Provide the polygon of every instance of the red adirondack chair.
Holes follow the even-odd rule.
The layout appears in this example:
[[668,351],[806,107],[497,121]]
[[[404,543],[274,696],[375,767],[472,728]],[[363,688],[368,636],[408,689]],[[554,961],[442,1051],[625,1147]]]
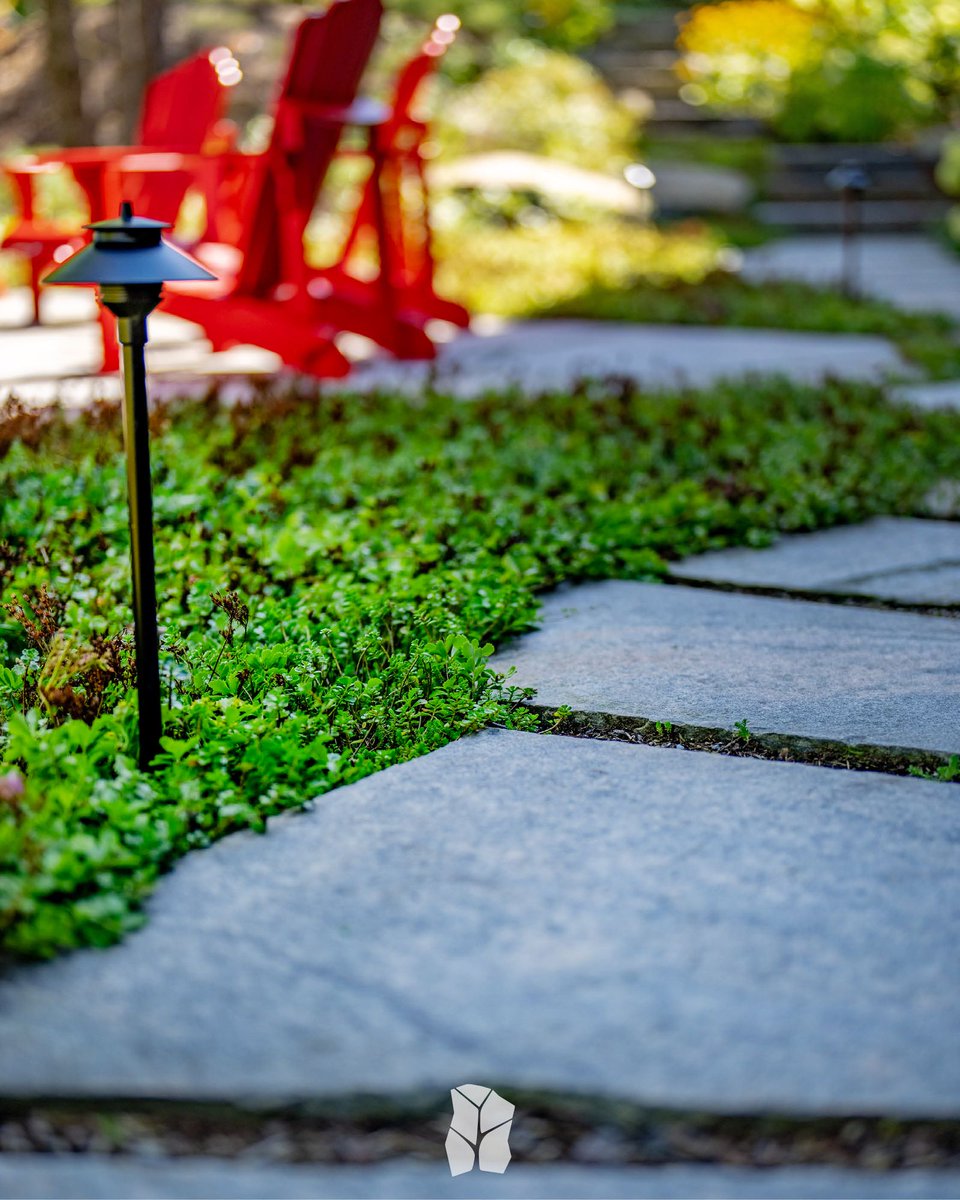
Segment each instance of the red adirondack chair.
[[[346,125],[376,130],[386,125],[391,112],[384,106],[356,98],[357,87],[377,36],[382,10],[381,0],[334,0],[323,15],[307,17],[295,32],[288,70],[276,103],[273,135],[267,151],[250,163],[250,178],[245,191],[236,269],[224,277],[224,262],[201,245],[194,252],[222,276],[219,285],[180,285],[167,290],[165,310],[201,325],[216,348],[248,342],[277,352],[287,364],[317,375],[342,376],[350,367],[332,340],[342,330],[362,334],[401,357],[431,358],[435,349],[423,329],[423,317],[402,310],[402,298],[394,291],[389,267],[380,271],[377,283],[355,293],[340,290],[305,263],[304,233]],[[381,263],[389,263],[391,248],[384,236]],[[371,134],[371,156],[382,159]]]
[[[109,171],[126,155],[147,150],[167,150],[190,153],[199,152],[209,140],[225,110],[225,89],[206,49],[156,77],[145,90],[135,147],[97,147],[63,150],[0,161],[0,168],[12,180],[19,202],[20,218],[0,243],[0,248],[18,250],[29,261],[34,323],[39,322],[39,283],[61,247],[77,247],[83,239],[73,238],[58,226],[37,216],[34,184],[38,176],[68,167],[87,197],[91,220],[100,219],[116,208],[108,194]],[[158,219],[173,222],[192,178],[190,171],[176,170],[139,177],[132,173],[125,181],[125,198],[131,199],[139,211],[146,211]]]
[[453,42],[461,22],[449,14],[439,18],[429,38],[400,72],[395,85],[389,117],[375,132],[369,152],[373,155],[373,168],[366,182],[337,265],[316,273],[315,278],[326,280],[334,291],[360,301],[379,283],[350,273],[351,258],[364,239],[373,238],[379,248],[382,272],[385,268],[397,311],[422,323],[435,318],[468,328],[471,316],[462,305],[437,296],[434,286],[434,262],[431,243],[429,192],[425,175],[423,148],[429,132],[428,124],[419,118],[416,105],[423,87],[436,70],[446,50]]

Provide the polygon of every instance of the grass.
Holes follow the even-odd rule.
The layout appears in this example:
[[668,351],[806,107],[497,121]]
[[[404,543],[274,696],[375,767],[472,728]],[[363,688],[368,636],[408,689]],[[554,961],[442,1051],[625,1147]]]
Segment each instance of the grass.
[[9,403],[0,415],[0,662],[0,930],[8,956],[49,956],[74,945],[107,945],[142,920],[141,904],[159,875],[181,855],[238,828],[263,829],[270,815],[307,804],[330,789],[436,748],[491,721],[535,729],[537,718],[486,664],[492,645],[535,624],[538,592],[568,578],[658,578],[676,557],[726,544],[762,544],[778,530],[812,529],[877,513],[917,511],[928,488],[942,476],[960,477],[960,416],[896,410],[873,388],[836,383],[815,390],[773,380],[650,396],[623,384],[586,385],[574,395],[490,395],[469,404],[430,394],[417,403],[395,396],[280,395],[227,411],[211,400],[164,406],[154,417],[157,542],[166,714],[165,752],[150,775],[135,768],[136,723],[129,625],[126,513],[118,412],[106,405],[70,419],[53,409],[34,416]]
[[885,301],[847,298],[837,291],[793,281],[750,283],[723,269],[730,256],[720,237],[694,222],[659,230],[601,222],[590,225],[551,224],[536,228],[489,228],[473,231],[455,243],[440,241],[440,290],[466,304],[471,310],[510,316],[573,317],[633,322],[775,328],[799,331],[882,335],[895,342],[903,355],[933,379],[960,377],[960,339],[954,319],[941,313],[905,313]]

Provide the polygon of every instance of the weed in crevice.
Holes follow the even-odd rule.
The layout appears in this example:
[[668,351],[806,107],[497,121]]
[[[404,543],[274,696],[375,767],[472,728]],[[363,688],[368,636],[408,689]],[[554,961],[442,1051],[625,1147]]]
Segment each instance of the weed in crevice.
[[915,765],[909,766],[909,774],[919,778],[944,782],[952,782],[960,780],[960,755],[952,755],[947,763],[932,769],[928,769]]

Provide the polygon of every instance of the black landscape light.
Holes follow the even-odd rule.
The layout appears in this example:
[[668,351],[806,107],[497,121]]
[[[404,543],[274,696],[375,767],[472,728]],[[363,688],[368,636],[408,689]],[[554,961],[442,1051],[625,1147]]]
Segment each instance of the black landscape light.
[[855,298],[860,295],[859,266],[858,260],[859,238],[862,227],[862,204],[864,195],[872,181],[862,163],[856,160],[846,160],[831,170],[827,176],[827,184],[841,195],[843,254],[841,288],[846,297]]
[[117,317],[118,339],[122,348],[124,390],[123,427],[127,472],[139,716],[139,764],[145,769],[158,751],[162,728],[149,436],[144,350],[147,339],[146,316],[159,304],[163,282],[212,280],[217,277],[160,238],[168,223],[134,216],[130,203],[123,203],[118,217],[85,226],[93,232],[93,240],[46,277],[44,283],[97,285],[100,302]]

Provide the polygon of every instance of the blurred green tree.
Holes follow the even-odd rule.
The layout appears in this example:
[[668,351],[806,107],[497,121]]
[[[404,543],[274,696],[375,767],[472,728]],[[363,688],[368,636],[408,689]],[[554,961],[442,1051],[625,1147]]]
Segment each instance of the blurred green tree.
[[467,32],[485,40],[521,37],[534,39],[554,48],[571,50],[591,43],[613,23],[613,0],[459,0],[386,0],[388,8],[429,21],[448,11],[453,11],[460,17]]

